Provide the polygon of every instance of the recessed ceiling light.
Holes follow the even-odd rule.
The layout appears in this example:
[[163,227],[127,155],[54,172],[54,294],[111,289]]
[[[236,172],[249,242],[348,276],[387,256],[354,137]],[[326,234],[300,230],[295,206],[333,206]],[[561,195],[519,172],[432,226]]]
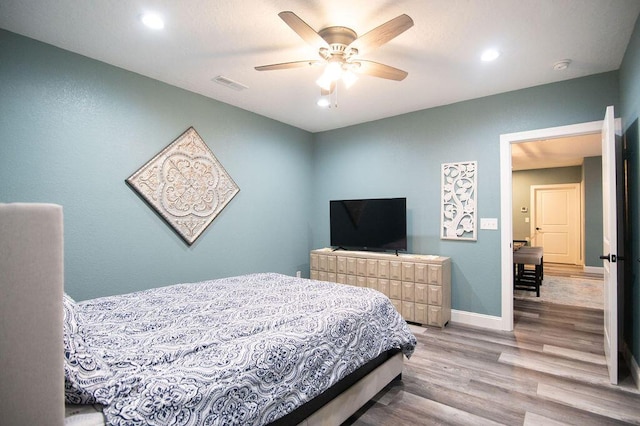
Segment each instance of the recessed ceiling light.
[[481,56],[481,60],[485,62],[489,62],[494,60],[498,58],[500,56],[500,52],[498,50],[494,49],[488,49],[483,52]]
[[162,18],[159,14],[155,13],[144,13],[140,18],[143,24],[149,28],[156,30],[164,29],[164,22]]

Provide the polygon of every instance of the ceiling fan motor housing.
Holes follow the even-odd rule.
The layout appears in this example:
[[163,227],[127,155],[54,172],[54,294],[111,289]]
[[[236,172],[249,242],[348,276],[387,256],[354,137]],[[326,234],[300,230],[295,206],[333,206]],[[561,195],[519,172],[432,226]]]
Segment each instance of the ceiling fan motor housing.
[[333,26],[322,29],[318,33],[329,45],[329,49],[323,48],[320,49],[320,56],[326,59],[330,59],[332,56],[337,55],[345,57],[345,59],[357,55],[357,49],[353,48],[348,48],[351,43],[357,39],[357,35],[356,32],[349,28],[341,26]]

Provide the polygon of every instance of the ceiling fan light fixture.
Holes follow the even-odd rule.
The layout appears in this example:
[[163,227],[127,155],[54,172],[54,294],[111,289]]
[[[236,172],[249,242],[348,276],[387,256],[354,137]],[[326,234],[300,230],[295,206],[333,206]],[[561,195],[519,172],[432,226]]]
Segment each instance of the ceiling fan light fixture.
[[328,78],[327,77],[324,72],[316,81],[316,84],[321,88],[327,91],[330,91],[333,82],[334,81]]
[[341,78],[343,72],[341,63],[337,61],[333,61],[328,63],[326,67],[324,72],[324,76],[332,81],[336,81]]
[[331,102],[328,96],[322,96],[318,99],[317,104],[318,106],[323,108],[327,108],[330,107],[331,103]]
[[344,84],[347,89],[348,89],[358,80],[358,76],[353,72],[349,70],[348,70],[343,73],[342,78]]
[[343,75],[343,71],[341,62],[336,61],[332,61],[327,64],[323,73],[316,81],[316,84],[325,90],[330,90],[333,83],[340,79]]

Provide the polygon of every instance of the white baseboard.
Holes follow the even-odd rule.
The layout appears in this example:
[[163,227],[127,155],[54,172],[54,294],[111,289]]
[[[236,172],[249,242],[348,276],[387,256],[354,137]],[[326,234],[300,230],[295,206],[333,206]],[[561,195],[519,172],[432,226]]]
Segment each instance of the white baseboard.
[[629,368],[637,388],[640,390],[640,368],[633,355],[624,341],[623,348],[623,355]]
[[586,273],[600,274],[604,274],[604,269],[603,267],[585,266],[584,265],[583,270]]
[[503,330],[503,323],[501,317],[487,315],[464,311],[454,310],[452,308],[451,315],[451,322],[459,324],[484,328],[494,330]]

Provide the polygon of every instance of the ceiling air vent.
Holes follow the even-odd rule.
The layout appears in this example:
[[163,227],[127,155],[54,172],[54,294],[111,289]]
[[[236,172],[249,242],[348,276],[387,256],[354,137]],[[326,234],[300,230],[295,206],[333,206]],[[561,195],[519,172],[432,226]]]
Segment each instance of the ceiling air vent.
[[240,83],[223,76],[216,76],[211,80],[217,83],[237,91],[241,91],[247,89],[248,89],[248,87]]

